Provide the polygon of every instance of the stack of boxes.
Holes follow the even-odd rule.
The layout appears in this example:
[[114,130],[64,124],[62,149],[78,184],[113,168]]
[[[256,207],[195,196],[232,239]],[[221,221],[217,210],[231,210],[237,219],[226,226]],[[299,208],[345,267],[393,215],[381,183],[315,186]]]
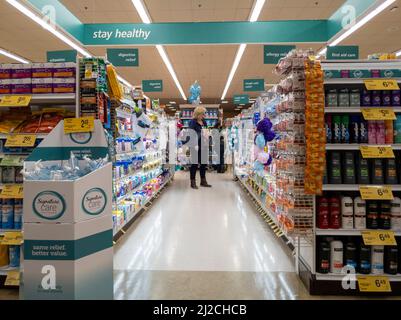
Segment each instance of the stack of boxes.
[[30,94],[75,93],[76,89],[76,63],[35,63],[33,64],[0,64],[0,94]]

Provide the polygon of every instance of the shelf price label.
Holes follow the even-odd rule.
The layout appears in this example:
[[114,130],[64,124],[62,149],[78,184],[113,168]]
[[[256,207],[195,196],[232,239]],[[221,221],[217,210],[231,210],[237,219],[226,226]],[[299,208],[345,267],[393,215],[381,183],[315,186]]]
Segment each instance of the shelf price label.
[[80,118],[68,118],[64,120],[64,134],[79,133],[92,132],[94,129],[94,118],[92,117],[84,117]]
[[388,277],[384,276],[358,276],[357,279],[360,292],[392,292],[391,285]]
[[12,270],[7,273],[7,277],[4,285],[7,286],[19,286],[20,284],[20,271],[18,270]]
[[32,96],[28,95],[7,95],[3,97],[0,102],[0,107],[25,107],[29,106]]
[[367,159],[372,158],[376,158],[374,159],[381,158],[395,158],[395,155],[393,150],[391,146],[361,146],[360,148],[363,158]]
[[368,121],[385,120],[396,120],[396,116],[394,110],[391,108],[363,108],[361,109],[364,119]]
[[16,185],[5,185],[1,191],[0,198],[5,199],[22,199],[23,197],[23,185],[19,185],[15,184]]
[[363,230],[362,235],[364,242],[364,244],[368,246],[396,246],[397,244],[394,232],[392,231],[376,230],[378,231],[364,231]]
[[397,81],[393,79],[367,79],[369,80],[364,80],[365,85],[368,91],[369,90],[398,90],[400,89]]
[[11,232],[6,232],[5,231],[4,236],[1,242],[2,245],[21,245],[23,241],[23,236],[21,232],[19,231],[9,231]]
[[393,200],[394,198],[391,186],[360,186],[360,193],[363,200]]
[[5,147],[32,147],[35,145],[36,139],[36,135],[10,135],[9,137],[8,135],[6,142]]

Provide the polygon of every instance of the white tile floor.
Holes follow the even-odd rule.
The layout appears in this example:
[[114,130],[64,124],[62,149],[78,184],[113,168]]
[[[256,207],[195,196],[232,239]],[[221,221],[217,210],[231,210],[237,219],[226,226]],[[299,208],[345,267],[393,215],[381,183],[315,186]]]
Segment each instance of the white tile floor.
[[244,193],[237,183],[232,181],[231,175],[209,174],[208,179],[214,188],[202,188],[195,190],[189,189],[189,182],[188,173],[182,172],[177,174],[172,184],[156,202],[119,242],[115,248],[114,269],[119,270],[150,270],[173,271],[233,271],[256,272],[294,272],[293,259],[286,254],[275,235],[271,232],[257,214]]

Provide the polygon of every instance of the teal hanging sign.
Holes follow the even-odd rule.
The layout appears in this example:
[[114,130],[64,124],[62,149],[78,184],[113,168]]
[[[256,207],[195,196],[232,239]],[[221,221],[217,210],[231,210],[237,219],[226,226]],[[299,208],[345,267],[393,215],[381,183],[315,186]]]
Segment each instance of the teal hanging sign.
[[77,51],[73,50],[65,50],[61,51],[48,51],[47,54],[47,62],[52,63],[59,63],[76,62],[77,56]]
[[163,81],[161,80],[143,80],[142,83],[142,90],[145,92],[162,92],[163,90]]
[[358,60],[359,58],[359,46],[329,46],[327,49],[327,55],[326,53],[327,60]]
[[249,95],[247,94],[243,94],[245,95],[234,95],[233,102],[235,105],[244,104],[248,104],[249,102]]
[[138,67],[139,65],[139,54],[138,49],[128,49],[120,48],[114,49],[107,49],[107,58],[114,66],[119,67]]
[[245,79],[243,84],[244,88],[243,88],[245,92],[251,92],[264,91],[265,89],[265,83],[264,79]]
[[292,50],[296,48],[296,46],[290,45],[265,45],[264,48],[264,64],[277,64],[281,58],[283,58]]

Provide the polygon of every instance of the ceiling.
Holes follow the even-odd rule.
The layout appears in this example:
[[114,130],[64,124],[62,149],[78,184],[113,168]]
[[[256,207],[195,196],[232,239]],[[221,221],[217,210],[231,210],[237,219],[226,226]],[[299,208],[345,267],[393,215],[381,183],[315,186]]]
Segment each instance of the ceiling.
[[[166,46],[165,48],[184,91],[188,94],[189,87],[196,79],[202,85],[202,102],[207,103],[219,103],[225,85],[239,45],[189,45],[187,46]],[[236,21],[246,21],[250,14],[254,0],[143,0],[154,22]],[[0,1],[0,46],[35,62],[46,61],[46,51],[69,49],[65,44],[24,16],[4,1]],[[360,46],[361,57],[365,58],[368,54],[378,52],[393,52],[401,48],[401,0],[397,0],[393,7],[399,5],[400,9],[391,12],[388,9],[340,44],[355,44]],[[66,7],[84,23],[141,23],[140,19],[130,0],[61,0]],[[327,19],[343,4],[345,0],[267,0],[260,16],[259,21],[278,20]],[[140,66],[135,68],[119,68],[119,73],[134,85],[140,85],[142,80],[163,79],[164,93],[148,94],[151,98],[161,98],[163,102],[175,101],[179,103],[183,103],[179,93],[155,47],[140,46],[139,51]],[[231,101],[232,95],[243,93],[242,88],[243,79],[264,78],[266,83],[276,83],[278,78],[272,73],[273,66],[263,64],[263,45],[248,45],[227,95],[227,99]],[[92,54],[101,56],[105,55],[106,47],[87,47]],[[311,48],[318,51],[323,45],[315,44],[296,45],[301,48]],[[225,111],[231,113],[235,107],[227,103]],[[14,62],[0,55],[0,63]],[[253,98],[258,93],[252,93]]]

